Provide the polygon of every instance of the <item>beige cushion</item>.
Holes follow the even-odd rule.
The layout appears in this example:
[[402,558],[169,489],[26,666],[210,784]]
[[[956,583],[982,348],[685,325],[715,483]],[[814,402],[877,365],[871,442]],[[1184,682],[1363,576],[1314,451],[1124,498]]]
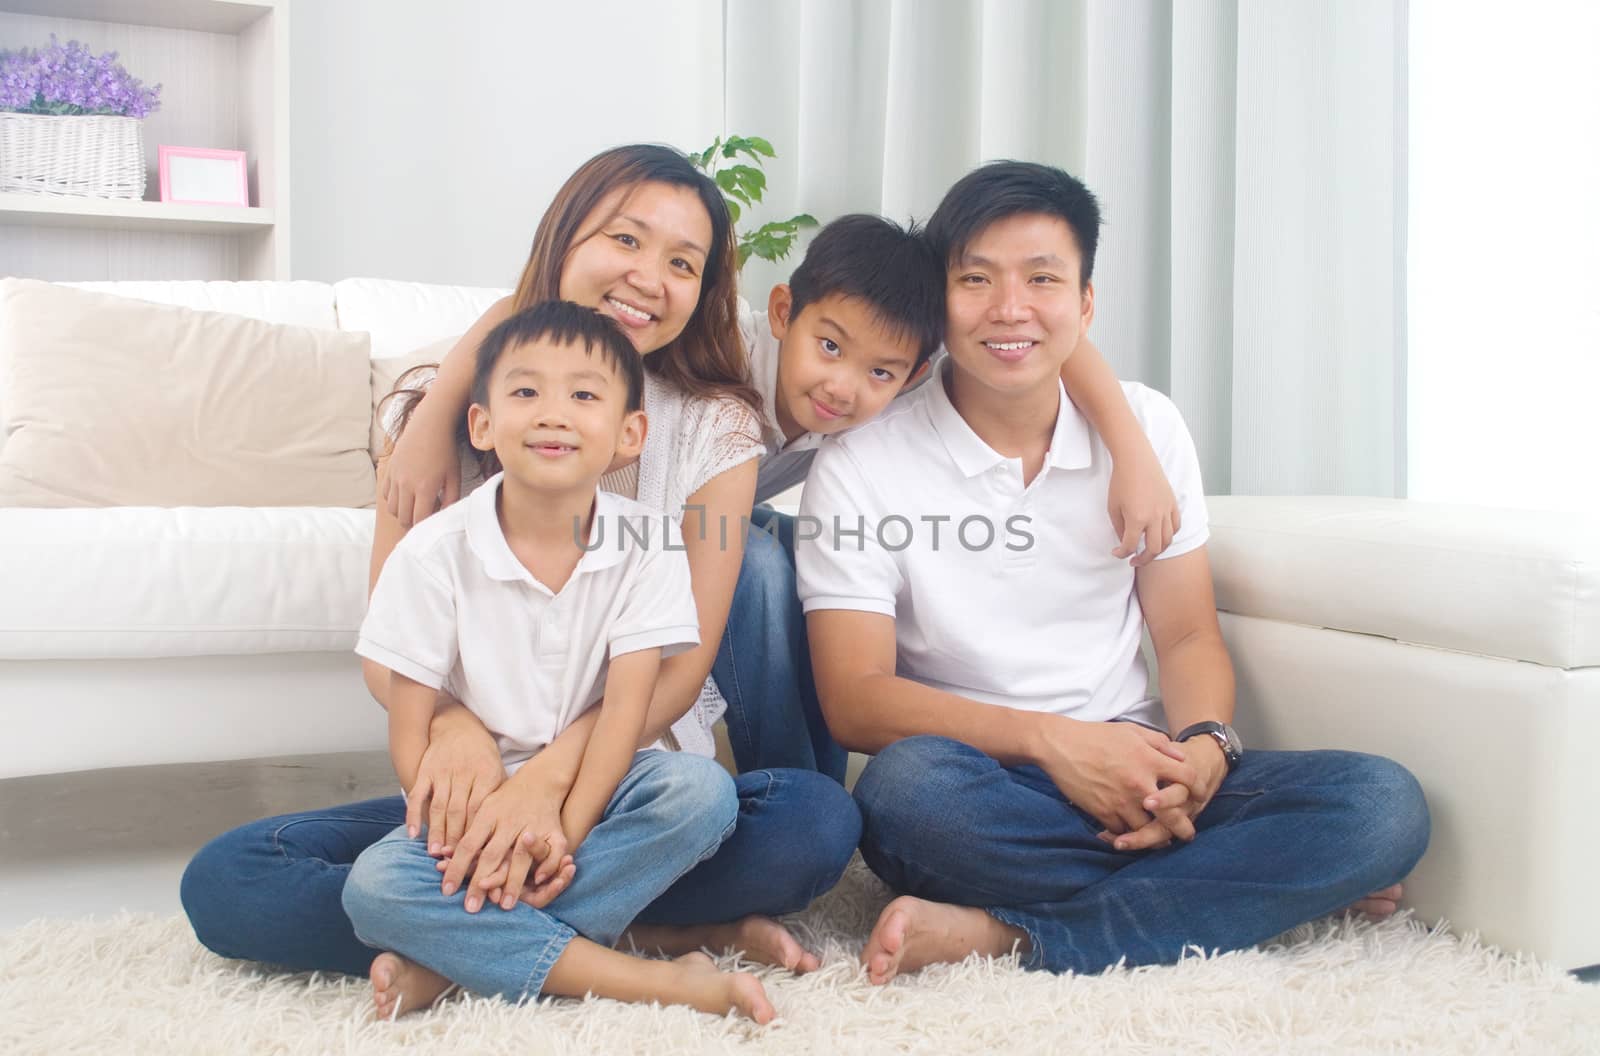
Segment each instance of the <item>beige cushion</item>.
[[239,316],[157,304],[30,280],[0,279],[0,391],[5,391],[6,440],[0,451],[0,506],[371,506],[376,488],[369,454],[370,366],[367,335],[274,324]]
[[[459,335],[442,339],[403,355],[371,359],[371,391],[372,409],[369,448],[374,462],[385,453],[390,437],[394,434],[400,409],[398,400],[384,404],[400,377],[418,366],[437,366],[459,339]],[[408,380],[408,387],[419,382],[432,382],[432,371]]]

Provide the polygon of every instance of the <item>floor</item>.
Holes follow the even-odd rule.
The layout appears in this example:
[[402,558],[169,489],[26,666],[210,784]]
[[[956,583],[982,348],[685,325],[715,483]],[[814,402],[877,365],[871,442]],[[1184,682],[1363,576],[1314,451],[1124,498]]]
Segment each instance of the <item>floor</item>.
[[[396,786],[386,752],[379,751],[236,762],[118,769],[0,780],[0,932],[39,917],[101,915],[122,909],[167,914],[179,911],[178,883],[192,853],[219,832],[259,817],[391,794]],[[1576,971],[1578,978],[1600,984],[1600,964]]]
[[193,852],[218,833],[255,818],[394,793],[397,786],[385,751],[222,763],[130,768],[10,779],[0,785],[0,932],[37,917],[106,914],[120,909],[167,914],[179,911],[178,883]]

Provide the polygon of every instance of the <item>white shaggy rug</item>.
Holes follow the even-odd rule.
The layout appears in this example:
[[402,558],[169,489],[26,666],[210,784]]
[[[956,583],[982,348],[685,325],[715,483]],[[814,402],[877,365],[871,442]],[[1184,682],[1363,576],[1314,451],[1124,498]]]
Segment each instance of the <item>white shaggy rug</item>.
[[110,920],[37,921],[0,937],[0,1053],[413,1053],[742,1053],[1218,1053],[1600,1053],[1600,987],[1403,917],[1379,925],[1343,919],[1305,925],[1264,948],[1153,969],[1115,970],[1091,977],[1021,972],[1012,958],[936,967],[881,988],[868,985],[855,957],[888,893],[857,859],[838,888],[793,922],[799,936],[824,953],[824,968],[803,978],[765,969],[761,974],[781,1018],[765,1028],[675,1008],[631,1006],[602,1000],[544,1002],[520,1008],[465,996],[395,1023],[374,1021],[364,980],[279,974],[213,956],[198,945],[183,918],[125,914]]

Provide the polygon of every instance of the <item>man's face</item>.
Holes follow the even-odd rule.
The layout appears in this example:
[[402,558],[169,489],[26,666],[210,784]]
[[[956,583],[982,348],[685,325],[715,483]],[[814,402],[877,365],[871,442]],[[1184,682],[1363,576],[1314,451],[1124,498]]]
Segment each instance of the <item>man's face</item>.
[[865,302],[833,293],[807,306],[792,319],[788,286],[778,286],[769,299],[769,325],[781,344],[776,397],[781,405],[780,425],[795,424],[804,431],[830,435],[869,420],[879,414],[912,376],[918,350],[914,338],[891,332]]
[[985,387],[1001,392],[1023,392],[1055,381],[1093,317],[1093,289],[1080,283],[1081,255],[1075,237],[1065,221],[1050,215],[1027,213],[999,219],[980,231],[948,267],[946,347],[958,366]]
[[618,452],[643,445],[643,414],[626,410],[626,383],[599,352],[591,352],[581,343],[558,344],[544,339],[507,348],[495,368],[489,384],[487,406],[474,403],[469,410],[469,428],[475,448],[495,451],[509,478],[542,491],[592,486]]

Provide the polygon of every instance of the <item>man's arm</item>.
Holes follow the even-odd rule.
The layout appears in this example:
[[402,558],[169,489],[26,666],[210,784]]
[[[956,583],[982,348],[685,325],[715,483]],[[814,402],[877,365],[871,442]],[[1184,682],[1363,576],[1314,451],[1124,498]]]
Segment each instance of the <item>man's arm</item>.
[[[1175,734],[1199,721],[1231,722],[1234,706],[1234,675],[1216,616],[1215,601],[1206,548],[1202,546],[1176,558],[1154,561],[1136,571],[1136,589],[1157,656],[1163,700],[1171,732]],[[1194,833],[1189,820],[1202,811],[1227,775],[1227,763],[1220,746],[1210,737],[1200,735],[1181,745],[1196,772],[1197,782],[1167,786],[1144,802],[1157,820],[1115,841],[1119,850],[1136,850],[1165,845],[1173,835],[1192,840]]]
[[807,617],[815,679],[824,716],[835,738],[848,749],[875,753],[902,737],[935,734],[969,744],[1005,765],[1036,764],[1046,771],[1067,798],[1117,833],[1140,828],[1149,820],[1140,803],[1163,782],[1188,784],[1197,780],[1193,768],[1183,762],[1183,753],[1162,736],[1131,723],[1094,723],[985,703],[937,690],[896,675],[894,617],[861,610],[813,610]]
[[1034,729],[1039,715],[972,700],[896,676],[894,617],[864,611],[814,610],[806,618],[816,685],[824,717],[836,741],[849,750],[872,754],[901,739],[922,734],[943,736],[971,745],[1008,766],[1035,762],[1026,748],[1036,740]]

